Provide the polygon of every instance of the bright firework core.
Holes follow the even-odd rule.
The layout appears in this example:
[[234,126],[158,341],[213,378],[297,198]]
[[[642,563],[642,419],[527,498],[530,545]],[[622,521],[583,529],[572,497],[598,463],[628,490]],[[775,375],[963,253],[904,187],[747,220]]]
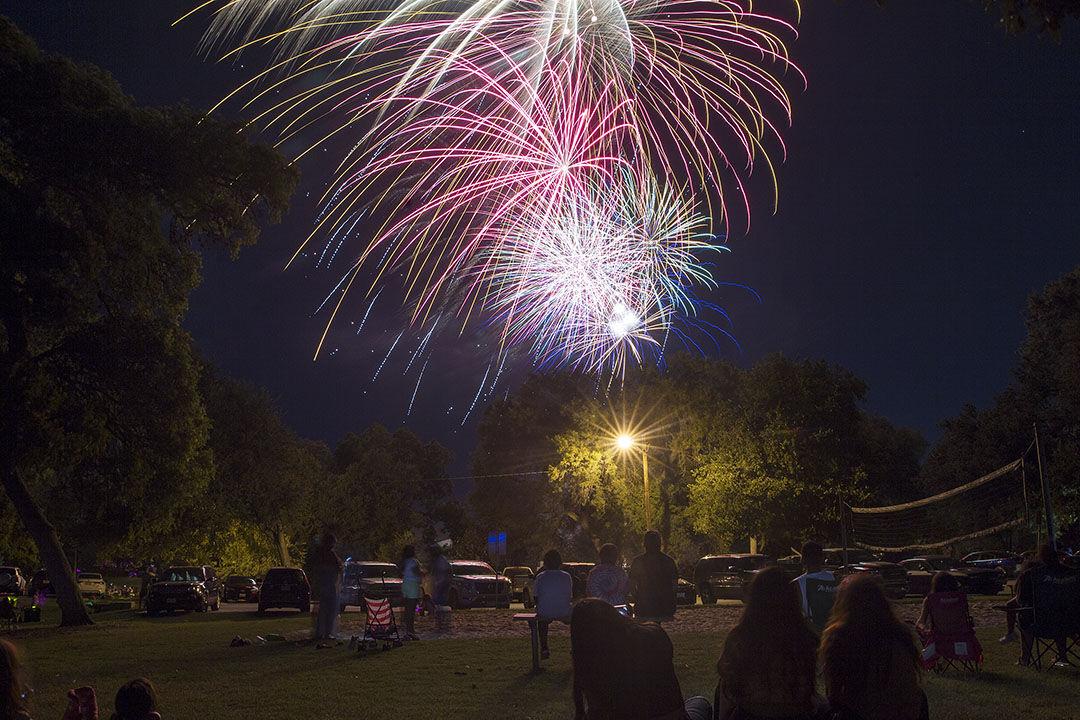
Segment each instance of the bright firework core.
[[608,326],[612,334],[616,339],[621,340],[635,330],[641,323],[641,318],[632,310],[625,305],[620,303],[614,307],[611,319],[609,321]]

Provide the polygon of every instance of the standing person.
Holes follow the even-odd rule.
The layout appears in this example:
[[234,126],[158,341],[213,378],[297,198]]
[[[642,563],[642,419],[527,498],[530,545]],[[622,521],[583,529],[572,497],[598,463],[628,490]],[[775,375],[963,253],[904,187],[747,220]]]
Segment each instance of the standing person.
[[451,565],[443,550],[437,543],[430,547],[432,583],[432,601],[434,608],[436,631],[443,632],[449,630],[450,609],[449,605],[449,595],[451,583]]
[[643,543],[645,552],[634,559],[631,565],[630,578],[630,589],[635,599],[635,613],[637,617],[649,619],[672,619],[676,610],[676,597],[675,592],[678,576],[676,563],[671,557],[662,552],[660,534],[655,531],[649,531],[644,534]]
[[415,548],[411,545],[406,545],[403,550],[402,557],[402,593],[404,601],[403,615],[407,640],[418,640],[415,632],[415,618],[418,605],[422,597],[422,572],[418,561],[415,556]]
[[536,599],[537,620],[541,657],[545,659],[550,657],[548,639],[550,623],[555,620],[568,622],[571,615],[571,606],[573,579],[570,574],[561,569],[561,555],[557,550],[551,549],[545,555],[543,561],[543,569],[534,579],[534,595]]
[[741,618],[727,636],[717,667],[719,678],[714,705],[717,720],[739,717],[770,718],[810,718],[820,703],[816,690],[816,658],[819,637],[803,615],[796,590],[778,567],[771,567],[759,573],[750,583]]
[[929,717],[926,696],[922,689],[921,653],[913,628],[897,618],[879,580],[870,575],[852,575],[839,586],[830,623],[822,635],[819,658],[827,698],[833,711],[862,720],[925,720]]
[[319,605],[316,623],[315,637],[318,642],[317,647],[330,647],[330,642],[336,637],[338,618],[343,562],[335,550],[336,538],[332,533],[327,532],[323,536],[315,557],[314,568],[316,575]]
[[598,556],[599,563],[589,572],[586,588],[587,596],[604,600],[614,606],[622,606],[626,604],[629,587],[629,579],[619,564],[619,548],[613,544],[607,543],[600,548]]
[[684,701],[673,663],[673,648],[670,638],[657,623],[637,623],[619,613],[613,606],[599,599],[583,599],[573,607],[571,622],[571,639],[575,720],[710,720],[713,714],[707,698],[695,697]]
[[835,600],[837,582],[832,572],[824,569],[824,550],[818,542],[808,541],[802,547],[801,557],[804,573],[793,581],[797,586],[803,613],[815,629],[820,633],[825,629]]

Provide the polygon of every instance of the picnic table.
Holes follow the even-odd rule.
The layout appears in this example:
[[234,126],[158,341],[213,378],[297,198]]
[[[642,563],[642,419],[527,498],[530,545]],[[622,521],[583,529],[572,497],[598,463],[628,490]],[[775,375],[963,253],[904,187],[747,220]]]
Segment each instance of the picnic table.
[[537,613],[532,612],[530,613],[515,613],[513,616],[513,621],[527,623],[530,630],[532,665],[532,670],[537,672],[540,668],[539,633],[537,618]]

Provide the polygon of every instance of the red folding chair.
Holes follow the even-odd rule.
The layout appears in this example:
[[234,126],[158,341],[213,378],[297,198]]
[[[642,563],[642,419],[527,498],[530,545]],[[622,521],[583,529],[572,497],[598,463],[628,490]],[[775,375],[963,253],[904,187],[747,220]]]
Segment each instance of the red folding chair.
[[383,651],[394,647],[401,647],[403,642],[400,636],[389,598],[373,599],[365,597],[366,619],[363,637],[352,639],[357,642],[358,650],[375,649],[381,643]]
[[975,672],[980,671],[983,658],[982,648],[974,632],[974,624],[970,614],[966,594],[962,592],[938,592],[927,595],[930,628],[922,633],[924,646],[923,661],[925,667],[940,673],[952,668]]

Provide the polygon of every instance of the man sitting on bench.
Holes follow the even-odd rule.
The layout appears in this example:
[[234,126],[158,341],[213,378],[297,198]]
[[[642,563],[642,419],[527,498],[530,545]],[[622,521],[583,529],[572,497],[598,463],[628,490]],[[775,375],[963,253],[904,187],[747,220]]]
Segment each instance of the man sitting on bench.
[[545,659],[549,658],[548,634],[550,622],[557,620],[568,622],[571,614],[572,578],[570,574],[561,570],[561,554],[556,550],[549,550],[545,555],[543,561],[543,569],[534,579],[534,590],[541,657]]

